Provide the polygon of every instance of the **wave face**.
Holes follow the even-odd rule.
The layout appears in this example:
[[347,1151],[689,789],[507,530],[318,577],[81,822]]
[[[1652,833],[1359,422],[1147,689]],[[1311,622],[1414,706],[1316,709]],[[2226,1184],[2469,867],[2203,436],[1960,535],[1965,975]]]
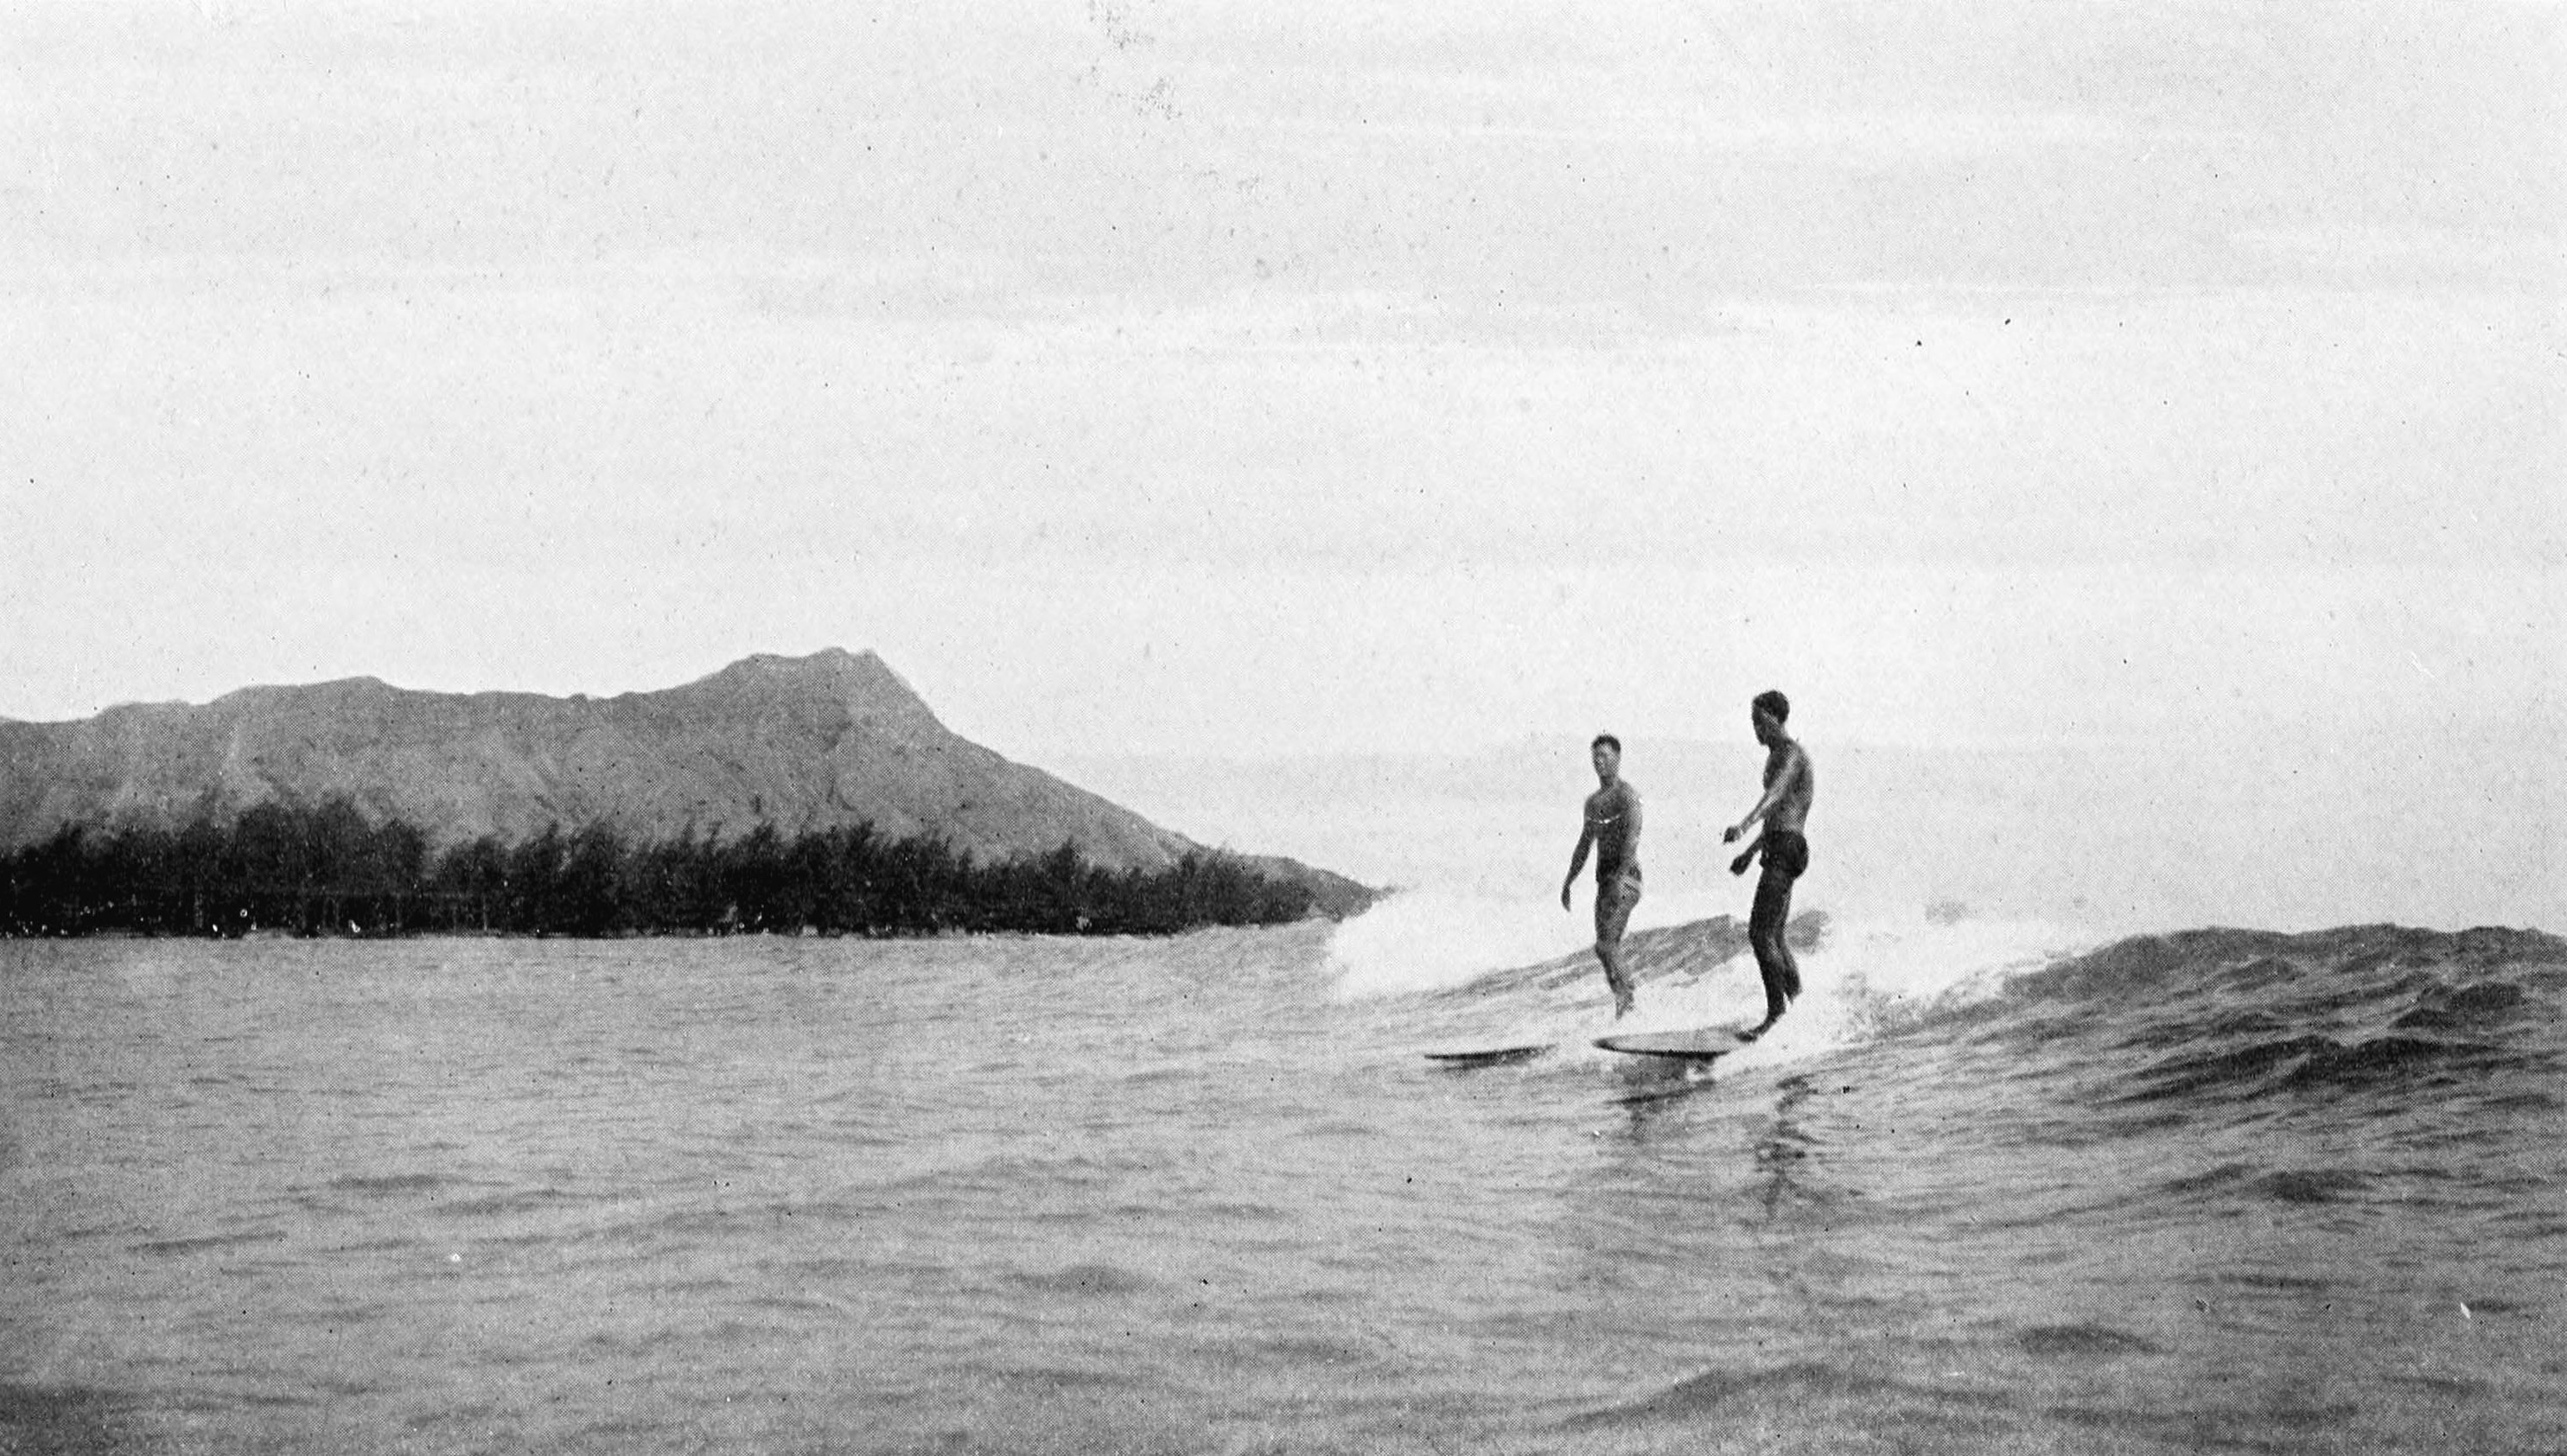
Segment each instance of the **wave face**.
[[[2281,1096],[2375,1097],[2402,1113],[2416,1100],[2468,1099],[2500,1085],[2527,1107],[2549,1106],[2542,1082],[2567,1066],[2556,1033],[2567,975],[2567,940],[2537,931],[2482,929],[2453,933],[2381,925],[2294,934],[2210,928],[2079,948],[2077,933],[2041,923],[1833,921],[1824,911],[1796,918],[1791,931],[1808,989],[1776,1035],[1787,1062],[1892,1044],[1937,1045],[2012,1058],[2020,1075],[2069,1077],[2081,1102],[2212,1116],[2244,1106],[2268,1119]],[[1595,956],[1555,918],[1466,899],[1400,896],[1337,929],[1327,950],[1341,1000],[1424,996],[1431,1005],[1571,1036],[1596,1029],[1604,992]],[[1757,1017],[1762,993],[1742,921],[1727,915],[1631,931],[1623,954],[1642,991],[1636,1016],[1615,1029],[1651,1029]],[[2364,1105],[2329,1101],[2330,1115],[2361,1116]]]
[[2123,1116],[2355,1125],[2425,1117],[2463,1124],[2477,1108],[2556,1110],[2567,1048],[2559,1036],[2561,993],[2567,993],[2567,941],[2534,931],[2474,930],[2455,934],[2382,926],[2290,935],[2216,929],[2132,939],[2016,979],[2003,1000],[1977,1007],[1950,1029],[1961,1040],[2004,1048],[2029,1063],[2073,1067],[2085,1093]]

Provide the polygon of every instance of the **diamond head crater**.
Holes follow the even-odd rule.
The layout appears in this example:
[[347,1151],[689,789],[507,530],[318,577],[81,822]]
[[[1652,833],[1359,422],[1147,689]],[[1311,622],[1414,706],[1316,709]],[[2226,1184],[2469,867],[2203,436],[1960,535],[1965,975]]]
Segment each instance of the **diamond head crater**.
[[1014,762],[954,732],[878,655],[831,649],[803,658],[755,655],[685,686],[606,698],[407,691],[370,678],[236,691],[207,704],[125,704],[76,723],[0,722],[0,935],[791,934],[925,935],[967,933],[1152,934],[1352,914],[1372,900],[1367,886],[1289,859],[1205,846],[1037,768]]

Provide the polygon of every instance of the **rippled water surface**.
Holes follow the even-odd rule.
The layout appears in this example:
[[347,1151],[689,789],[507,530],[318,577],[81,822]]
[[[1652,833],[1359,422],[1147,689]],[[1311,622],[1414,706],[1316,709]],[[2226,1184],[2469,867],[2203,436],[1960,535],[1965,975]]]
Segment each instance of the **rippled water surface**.
[[[1602,986],[1582,960],[1402,993],[1349,995],[1325,925],[1161,940],[0,944],[0,1451],[417,1451],[2544,1450],[2567,1445],[2566,945],[2544,937],[2352,931],[2286,939],[2219,932],[2127,943],[2017,975],[1903,995],[1850,944],[1811,953],[1812,1003],[1776,1041],[1706,1073],[1596,1051]],[[1643,938],[1644,1019],[1751,1009],[1730,923]],[[1557,1044],[1532,1062],[1454,1072],[1419,1052],[1523,1037]]]

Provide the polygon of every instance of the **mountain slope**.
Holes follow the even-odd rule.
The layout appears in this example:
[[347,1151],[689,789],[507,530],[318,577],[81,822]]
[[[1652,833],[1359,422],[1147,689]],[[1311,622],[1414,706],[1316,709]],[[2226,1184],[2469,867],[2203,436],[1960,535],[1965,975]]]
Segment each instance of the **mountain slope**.
[[641,838],[745,830],[765,821],[788,833],[867,821],[891,837],[932,833],[983,860],[1047,851],[1067,842],[1104,867],[1158,869],[1200,846],[1098,796],[956,735],[878,656],[831,649],[803,659],[754,656],[681,688],[601,699],[497,693],[449,695],[399,690],[367,677],[308,686],[246,688],[205,705],[133,705],[72,724],[0,723],[0,850],[40,840],[66,825],[180,824],[204,810],[225,816],[266,800],[347,796],[371,814],[402,817],[443,844],[493,833],[505,839],[603,821]]

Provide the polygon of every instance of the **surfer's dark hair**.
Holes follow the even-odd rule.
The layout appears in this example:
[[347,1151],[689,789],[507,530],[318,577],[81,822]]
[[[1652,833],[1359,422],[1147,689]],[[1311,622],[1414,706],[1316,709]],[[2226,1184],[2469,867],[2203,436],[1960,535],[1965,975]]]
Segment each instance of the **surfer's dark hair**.
[[1787,697],[1778,690],[1769,690],[1756,697],[1752,706],[1770,717],[1779,724],[1788,721],[1790,706]]
[[1590,743],[1590,750],[1596,746],[1610,746],[1617,755],[1622,751],[1622,745],[1618,737],[1609,733],[1599,733]]

